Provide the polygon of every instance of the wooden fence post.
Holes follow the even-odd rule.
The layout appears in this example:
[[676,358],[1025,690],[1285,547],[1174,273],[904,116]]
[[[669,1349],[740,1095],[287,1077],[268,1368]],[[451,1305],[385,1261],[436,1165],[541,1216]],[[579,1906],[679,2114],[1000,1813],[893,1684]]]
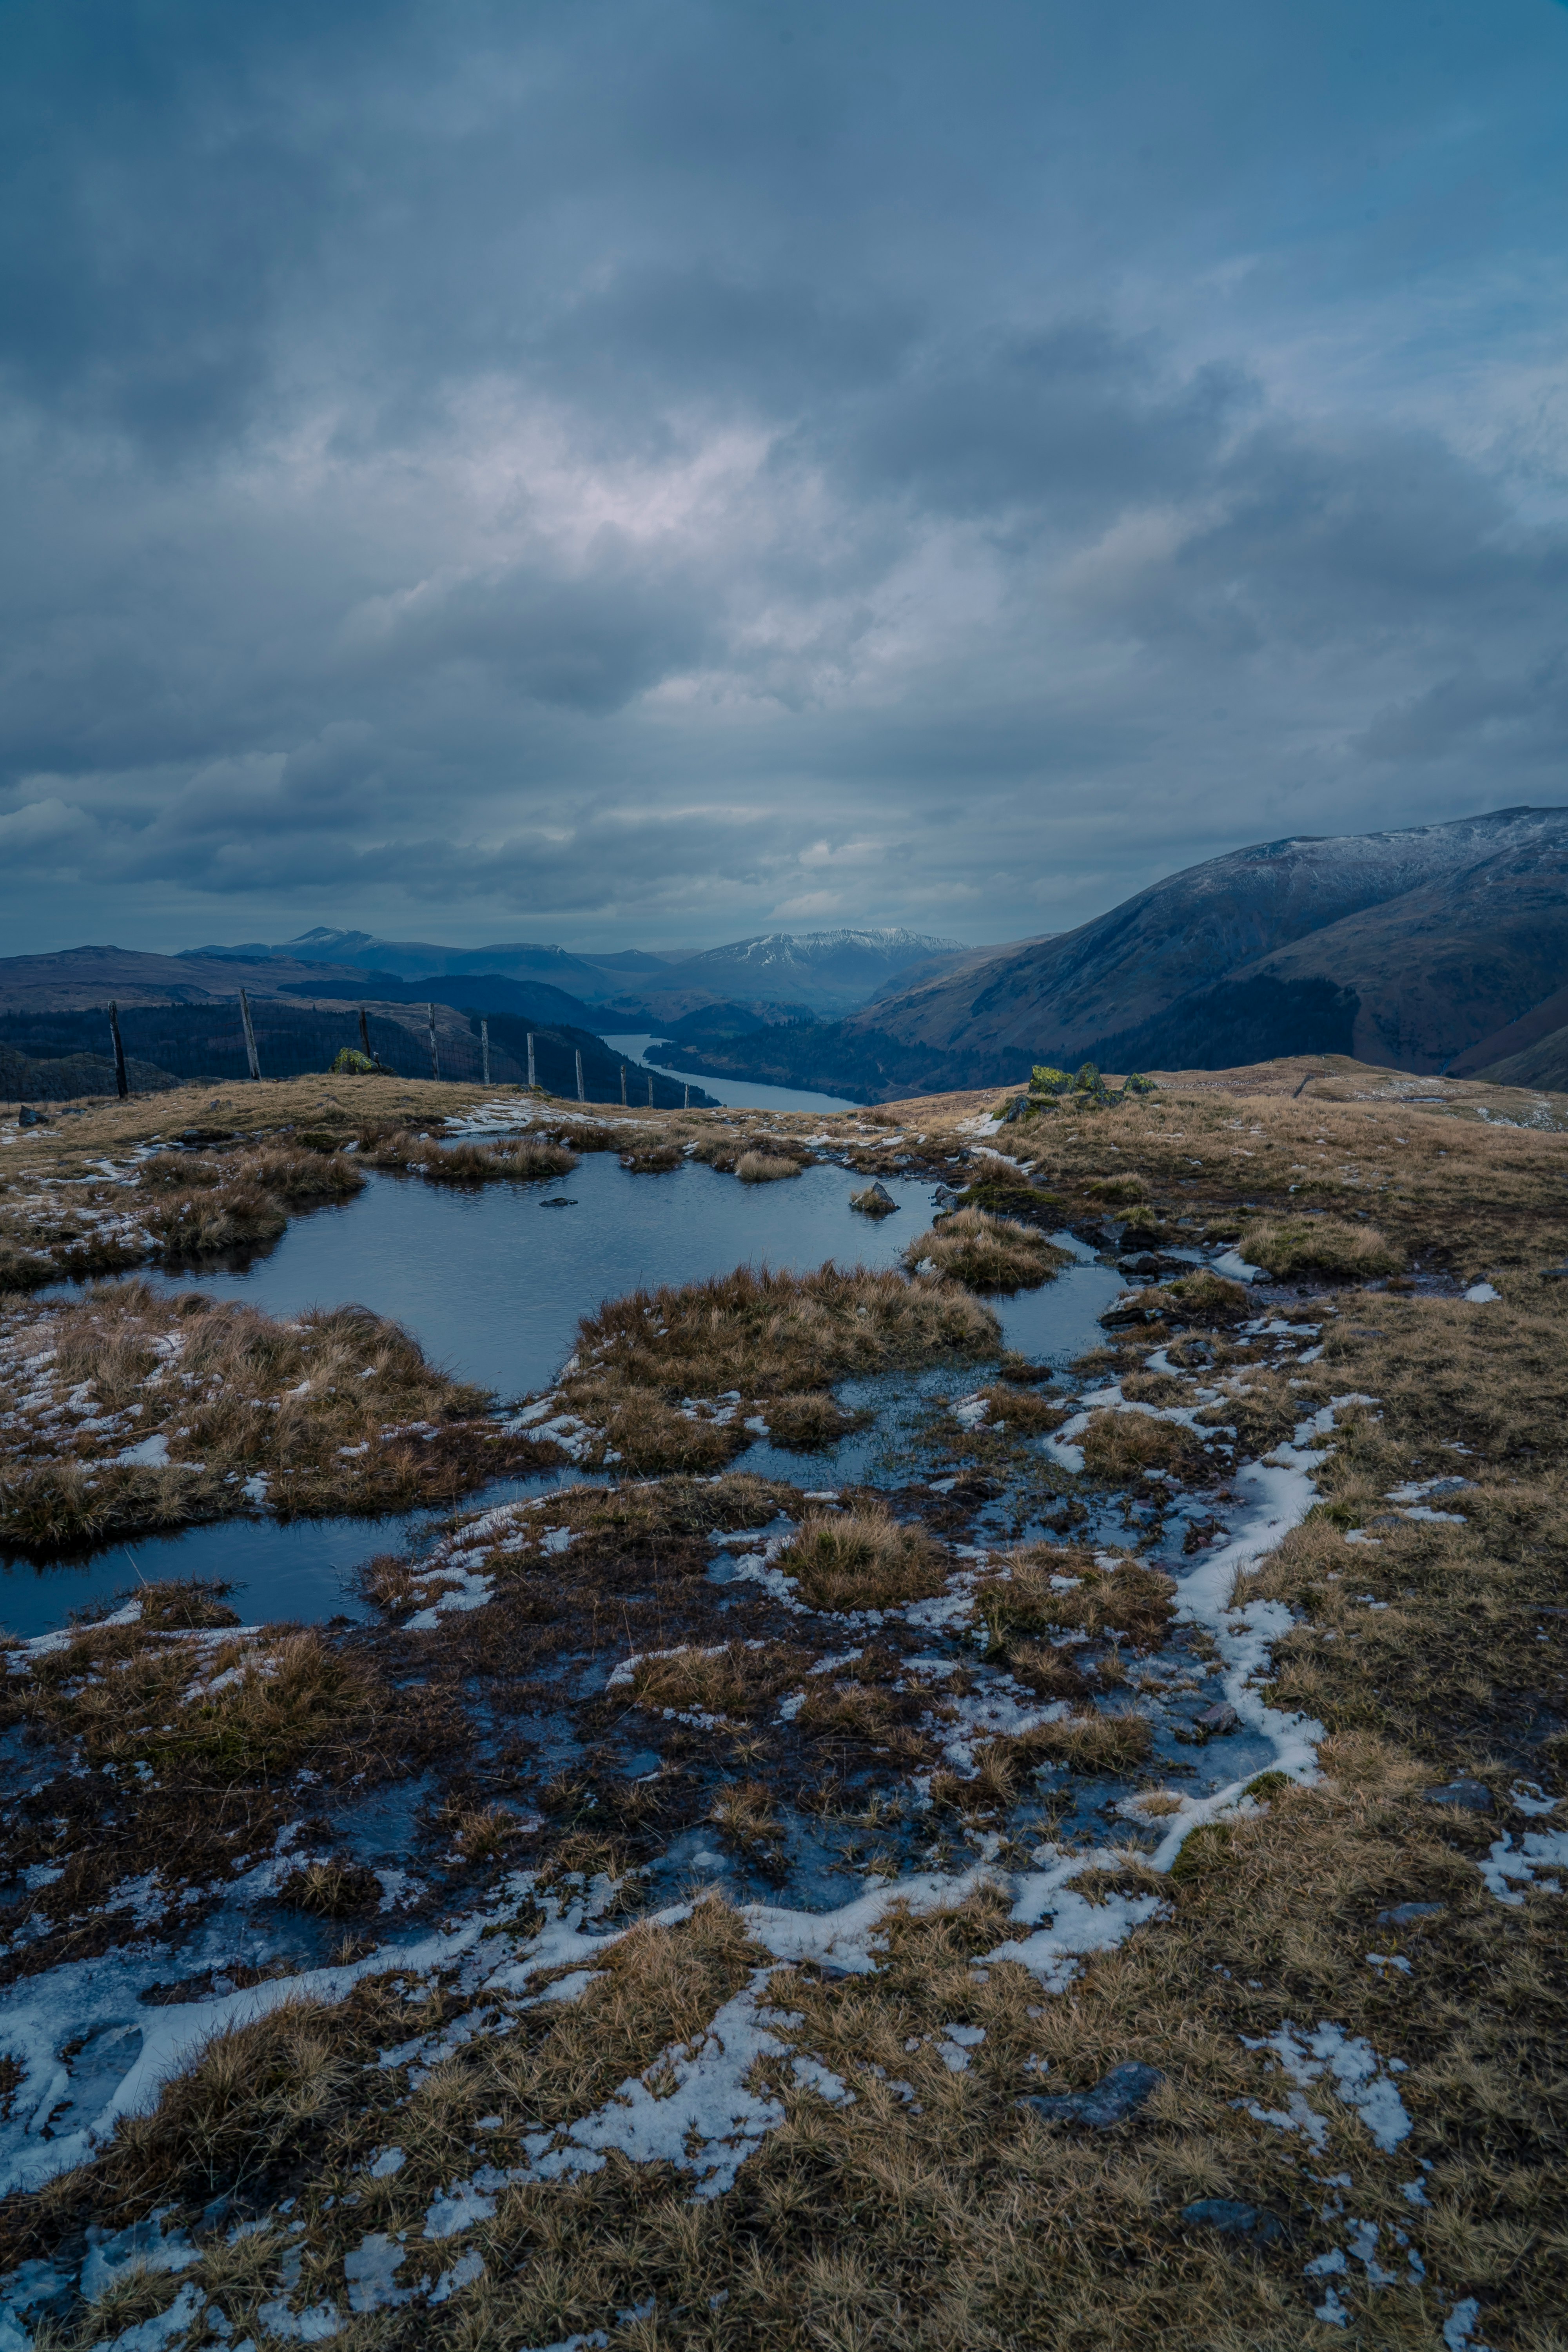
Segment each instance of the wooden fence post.
[[689,1083],[685,1086],[683,1108],[689,1110],[690,1107],[690,1087]]
[[584,1090],[583,1063],[581,1050],[576,1048],[575,1055],[577,1097],[580,1103],[586,1100]]
[[124,1052],[117,1015],[117,1003],[111,1000],[108,1007],[113,1050],[117,1094],[120,1099],[128,1099],[130,1090]]
[[535,1060],[535,1043],[534,1033],[527,1033],[527,1083],[531,1090],[536,1087]]
[[434,1003],[430,1002],[427,1005],[427,1024],[433,1080],[439,1080],[438,1053]]
[[487,1019],[481,1017],[480,1027],[482,1076],[482,1085],[488,1088],[490,1085],[489,1043]]
[[621,1107],[627,1107],[626,1074],[626,1066],[623,1063],[620,1066],[620,1087]]
[[358,1016],[363,1052],[367,1060],[374,1060],[371,1047],[366,1010],[363,1003],[359,1008]]
[[647,1079],[647,1104],[650,1108],[654,1107],[654,1082],[653,1077],[650,1073]]
[[246,991],[243,987],[238,991],[249,1076],[251,1080],[259,1082],[260,1073],[252,1017]]

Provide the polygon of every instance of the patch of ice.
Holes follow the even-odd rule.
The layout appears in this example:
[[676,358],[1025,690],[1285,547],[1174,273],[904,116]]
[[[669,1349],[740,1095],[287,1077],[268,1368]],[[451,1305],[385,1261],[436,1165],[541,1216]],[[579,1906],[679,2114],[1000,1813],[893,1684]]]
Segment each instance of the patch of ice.
[[775,2081],[786,2064],[797,2081],[837,2103],[849,2103],[855,2095],[818,2060],[798,2058],[771,2028],[787,2022],[763,2004],[770,1971],[763,1968],[718,2011],[709,2027],[689,2043],[668,2046],[642,2074],[625,2082],[602,2108],[559,2131],[543,2130],[524,2136],[527,2162],[514,2178],[556,2179],[602,2168],[605,2152],[616,2148],[637,2162],[665,2161],[695,2175],[697,2197],[710,2200],[731,2188],[742,2162],[784,2119],[784,2108],[772,2091],[748,2089],[747,2079],[762,2061],[772,2061]]
[[415,2290],[396,2285],[395,2274],[405,2258],[405,2250],[384,2232],[366,2235],[359,2247],[344,2256],[344,2272],[351,2309],[358,2315],[412,2302]]
[[1467,1303],[1492,1303],[1498,1301],[1501,1295],[1491,1283],[1482,1280],[1469,1286],[1463,1295]]
[[1252,1265],[1241,1257],[1235,1249],[1229,1249],[1214,1260],[1214,1271],[1222,1276],[1246,1284],[1268,1279],[1267,1271]]
[[1413,2126],[1391,2076],[1405,2066],[1401,2060],[1381,2061],[1365,2038],[1347,2036],[1339,2026],[1323,2021],[1310,2035],[1288,2023],[1278,2034],[1257,2042],[1242,2036],[1246,2047],[1275,2050],[1291,2080],[1303,2086],[1317,2083],[1327,2074],[1339,2099],[1357,2110],[1377,2146],[1387,2153],[1407,2137]]
[[[1525,1896],[1513,1888],[1532,1886],[1544,1870],[1568,1869],[1568,1831],[1524,1832],[1516,1850],[1512,1834],[1505,1832],[1493,1844],[1479,1868],[1484,1882],[1498,1901],[1514,1907],[1522,1904]],[[1549,1878],[1540,1881],[1546,1891],[1562,1892],[1561,1883]]]
[[185,2282],[173,2302],[163,2311],[98,2342],[91,2352],[163,2352],[185,2336],[204,2307],[205,2296],[194,2282]]
[[1517,1810],[1531,1817],[1544,1816],[1555,1811],[1563,1801],[1546,1797],[1535,1782],[1519,1782],[1514,1784],[1510,1792],[1511,1801]]
[[428,2299],[431,2305],[442,2304],[454,2293],[473,2283],[484,2274],[484,2260],[476,2250],[470,2249],[463,2254],[452,2267],[442,2273]]

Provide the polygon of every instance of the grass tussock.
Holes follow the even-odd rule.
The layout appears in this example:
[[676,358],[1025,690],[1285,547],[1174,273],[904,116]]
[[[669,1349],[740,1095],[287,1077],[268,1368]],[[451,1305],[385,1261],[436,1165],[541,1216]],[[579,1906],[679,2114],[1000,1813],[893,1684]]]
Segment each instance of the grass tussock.
[[[225,1516],[251,1507],[258,1479],[269,1508],[293,1513],[384,1510],[460,1490],[490,1472],[473,1420],[485,1410],[484,1395],[437,1372],[408,1333],[357,1306],[278,1322],[252,1308],[193,1294],[172,1299],[134,1280],[40,1310],[0,1298],[0,1336],[50,1356],[46,1370],[30,1373],[11,1359],[0,1371],[0,1400],[14,1405],[8,1460],[0,1476],[0,1541],[45,1553],[132,1532]],[[117,1457],[152,1443],[164,1458],[124,1463]]]
[[1252,1222],[1243,1227],[1237,1246],[1243,1258],[1284,1282],[1302,1276],[1354,1280],[1399,1273],[1405,1265],[1405,1254],[1376,1227],[1327,1216]]
[[640,1138],[633,1149],[621,1152],[621,1166],[629,1172],[636,1174],[658,1174],[673,1172],[682,1164],[683,1150],[678,1139],[653,1132],[645,1139]]
[[944,1589],[948,1567],[945,1556],[924,1528],[898,1522],[888,1513],[865,1507],[848,1512],[810,1514],[774,1563],[779,1572],[793,1580],[799,1598],[811,1609],[839,1612],[887,1610],[934,1596]]
[[1134,1712],[1111,1715],[1089,1709],[1033,1728],[1022,1741],[1032,1762],[1057,1762],[1078,1773],[1088,1775],[1122,1774],[1135,1769],[1146,1760],[1152,1749],[1152,1725],[1146,1716]]
[[715,1649],[691,1649],[640,1658],[632,1672],[631,1685],[638,1702],[649,1707],[731,1718],[752,1715],[797,1681],[809,1661],[809,1654],[774,1643],[753,1649],[738,1641]]
[[428,1182],[475,1187],[496,1181],[532,1181],[552,1180],[568,1173],[577,1163],[577,1153],[563,1141],[541,1135],[495,1144],[461,1140],[444,1145],[434,1137],[404,1129],[379,1136],[368,1143],[361,1156],[377,1168],[405,1173],[420,1173]]
[[982,1391],[988,1406],[989,1426],[995,1430],[1006,1429],[1019,1435],[1039,1434],[1056,1430],[1068,1416],[1069,1405],[1061,1399],[1037,1394],[1031,1386],[999,1381]]
[[1083,1454],[1085,1469],[1091,1476],[1121,1484],[1156,1471],[1184,1483],[1200,1482],[1217,1475],[1216,1464],[1205,1453],[1204,1444],[1185,1424],[1156,1419],[1151,1413],[1108,1409],[1094,1412],[1077,1441]]
[[900,1276],[826,1265],[809,1276],[786,1275],[748,1266],[706,1283],[635,1292],[607,1304],[580,1324],[575,1369],[562,1391],[571,1411],[601,1433],[595,1460],[614,1454],[637,1474],[719,1470],[752,1442],[745,1423],[760,1412],[770,1423],[777,1399],[781,1442],[829,1443],[850,1423],[827,1404],[810,1412],[805,1402],[843,1378],[994,1350],[998,1329],[989,1312],[953,1286],[907,1284]]
[[19,1717],[34,1729],[77,1744],[93,1769],[147,1770],[210,1787],[269,1778],[295,1769],[308,1754],[353,1741],[379,1704],[374,1679],[361,1664],[314,1629],[290,1630],[276,1640],[221,1642],[195,1665],[186,1645],[161,1641],[141,1625],[79,1627],[66,1648],[36,1660],[26,1685],[14,1697]]
[[1149,1186],[1142,1177],[1131,1171],[1089,1179],[1084,1188],[1089,1197],[1108,1206],[1121,1207],[1146,1202],[1149,1196]]
[[764,1414],[771,1443],[783,1450],[807,1453],[829,1450],[872,1417],[867,1412],[849,1412],[838,1406],[828,1394],[809,1391],[768,1399]]
[[905,1250],[905,1261],[913,1270],[961,1283],[967,1289],[985,1291],[1011,1291],[1040,1285],[1054,1278],[1071,1259],[1035,1228],[975,1207],[964,1207],[913,1239]]
[[802,1173],[802,1163],[794,1159],[749,1150],[740,1155],[733,1172],[742,1182],[750,1184],[767,1183],[797,1177]]
[[1176,1588],[1172,1579],[1135,1559],[1124,1559],[1112,1569],[1100,1568],[1091,1553],[1039,1544],[1008,1554],[1002,1573],[983,1580],[976,1591],[977,1606],[995,1648],[1015,1654],[1016,1635],[1079,1632],[1099,1640],[1112,1632],[1136,1650],[1152,1652],[1164,1641],[1173,1617]]

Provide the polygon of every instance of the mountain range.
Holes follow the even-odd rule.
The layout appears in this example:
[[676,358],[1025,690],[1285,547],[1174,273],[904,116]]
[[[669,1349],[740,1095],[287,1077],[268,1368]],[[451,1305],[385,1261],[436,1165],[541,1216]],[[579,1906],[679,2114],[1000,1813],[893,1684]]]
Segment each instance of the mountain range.
[[621,950],[598,955],[531,942],[510,941],[463,950],[426,941],[389,940],[366,932],[318,927],[276,945],[258,942],[183,950],[180,961],[243,960],[252,964],[278,959],[349,968],[411,982],[466,977],[551,986],[574,997],[580,1008],[597,1006],[620,1018],[622,1025],[667,1024],[703,1007],[735,1002],[769,1018],[832,1015],[858,1007],[905,972],[942,971],[972,952],[960,943],[898,929],[845,929],[799,935],[774,931],[706,950]]
[[1284,1054],[1334,1052],[1414,1072],[1488,1075],[1507,1061],[1512,1083],[1568,1082],[1568,808],[1515,808],[1438,824],[1352,836],[1297,836],[1243,848],[1165,877],[1076,930],[910,975],[840,1022],[754,1033],[683,1066],[882,1099],[920,1091],[1015,1082],[1033,1061],[1068,1066],[1091,1059],[1110,1069],[1229,1066]]

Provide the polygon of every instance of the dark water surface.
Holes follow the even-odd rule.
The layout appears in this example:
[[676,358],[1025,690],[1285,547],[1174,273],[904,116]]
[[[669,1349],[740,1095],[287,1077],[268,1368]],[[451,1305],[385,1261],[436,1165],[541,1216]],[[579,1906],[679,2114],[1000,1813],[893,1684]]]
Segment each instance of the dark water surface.
[[[637,1286],[698,1281],[751,1262],[804,1273],[827,1260],[886,1268],[929,1221],[934,1189],[928,1180],[887,1179],[901,1213],[873,1223],[848,1208],[849,1193],[867,1181],[832,1164],[811,1167],[800,1178],[752,1187],[691,1161],[668,1176],[630,1176],[612,1153],[587,1155],[570,1177],[541,1185],[494,1183],[471,1192],[375,1172],[353,1203],[294,1218],[274,1249],[244,1268],[145,1277],[158,1288],[242,1299],[278,1318],[355,1299],[412,1330],[433,1360],[510,1401],[549,1386],[570,1354],[579,1317]],[[198,1576],[234,1582],[234,1604],[248,1620],[364,1615],[348,1586],[353,1570],[379,1551],[422,1548],[446,1515],[425,1511],[374,1520],[235,1520],[112,1547],[84,1560],[40,1565],[19,1559],[0,1560],[0,1625],[25,1636],[58,1627],[69,1612],[157,1578]],[[1006,1344],[1039,1360],[1066,1365],[1101,1338],[1096,1318],[1123,1285],[1114,1271],[1063,1235],[1078,1262],[1054,1284],[994,1302]],[[871,1475],[879,1432],[851,1434],[833,1454],[802,1457],[759,1442],[737,1465],[800,1484],[828,1486]],[[508,1481],[465,1499],[473,1509],[578,1479],[570,1470],[531,1481]],[[884,1402],[882,1392],[920,1386],[908,1380],[844,1389],[846,1402]],[[564,1194],[573,1207],[542,1206]],[[952,1386],[951,1367],[935,1382]],[[979,1368],[956,1377],[978,1382]]]

